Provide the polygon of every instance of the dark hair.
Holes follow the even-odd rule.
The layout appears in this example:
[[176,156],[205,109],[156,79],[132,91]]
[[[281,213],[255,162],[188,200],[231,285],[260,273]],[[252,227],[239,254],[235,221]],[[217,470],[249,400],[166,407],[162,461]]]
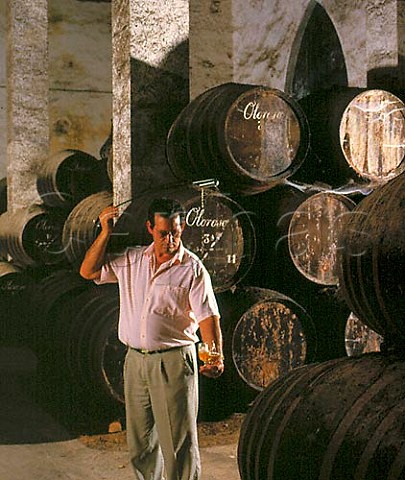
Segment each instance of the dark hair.
[[176,200],[162,197],[164,198],[155,198],[151,203],[148,210],[148,219],[152,227],[154,227],[155,221],[155,214],[159,215],[165,218],[171,218],[175,216],[179,215],[181,224],[185,222],[185,210],[181,203]]

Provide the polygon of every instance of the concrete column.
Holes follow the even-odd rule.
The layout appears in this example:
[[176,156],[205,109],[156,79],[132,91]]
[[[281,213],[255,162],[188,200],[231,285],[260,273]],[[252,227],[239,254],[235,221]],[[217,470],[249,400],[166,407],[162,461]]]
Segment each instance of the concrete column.
[[9,0],[8,5],[7,71],[7,78],[8,140],[7,144],[8,174],[8,208],[11,212],[16,209],[29,206],[40,201],[36,188],[36,173],[39,163],[47,158],[49,141],[48,108],[48,91],[47,10],[47,0]]
[[173,177],[167,164],[165,154],[165,143],[168,130],[177,115],[188,100],[188,0],[173,0],[169,3],[165,0],[112,0],[113,53],[113,171],[114,203],[119,203],[142,191],[173,181]]

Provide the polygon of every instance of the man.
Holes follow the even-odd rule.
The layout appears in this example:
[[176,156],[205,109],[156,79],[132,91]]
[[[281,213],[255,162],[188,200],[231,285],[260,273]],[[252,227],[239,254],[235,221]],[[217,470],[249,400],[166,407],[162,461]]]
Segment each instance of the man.
[[157,199],[150,204],[146,226],[154,242],[148,247],[129,248],[121,256],[106,256],[106,249],[113,230],[112,223],[114,217],[118,216],[118,209],[111,205],[100,213],[101,232],[87,252],[80,269],[81,276],[97,283],[118,282],[120,294],[120,313],[118,333],[121,341],[128,346],[124,369],[127,438],[130,456],[136,478],[140,480],[162,480],[164,471],[168,480],[198,480],[200,476],[200,461],[197,436],[198,374],[195,344],[198,339],[196,332],[199,327],[202,340],[210,345],[214,342],[221,355],[215,364],[200,366],[200,372],[209,377],[215,378],[222,374],[224,367],[222,353],[222,338],[217,305],[208,273],[197,256],[183,246],[181,238],[185,225],[184,210],[177,201],[166,199]]

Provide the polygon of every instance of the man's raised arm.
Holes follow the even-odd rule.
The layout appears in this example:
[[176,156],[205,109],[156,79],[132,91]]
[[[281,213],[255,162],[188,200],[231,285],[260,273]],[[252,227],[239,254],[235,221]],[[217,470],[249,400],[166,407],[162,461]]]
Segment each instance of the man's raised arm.
[[80,271],[80,275],[87,280],[95,280],[100,278],[101,272],[101,268],[104,263],[105,259],[106,248],[113,230],[113,218],[118,216],[118,208],[113,206],[108,206],[100,213],[99,220],[100,218],[101,231],[86,253],[81,265]]

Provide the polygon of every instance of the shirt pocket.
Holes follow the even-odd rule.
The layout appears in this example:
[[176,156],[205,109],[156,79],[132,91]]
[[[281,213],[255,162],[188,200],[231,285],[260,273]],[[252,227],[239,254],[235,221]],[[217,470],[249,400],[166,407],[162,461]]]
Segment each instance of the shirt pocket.
[[155,312],[161,315],[167,316],[180,315],[184,313],[190,309],[189,305],[188,294],[189,292],[187,288],[178,286],[166,285],[159,285],[156,289],[156,303]]

